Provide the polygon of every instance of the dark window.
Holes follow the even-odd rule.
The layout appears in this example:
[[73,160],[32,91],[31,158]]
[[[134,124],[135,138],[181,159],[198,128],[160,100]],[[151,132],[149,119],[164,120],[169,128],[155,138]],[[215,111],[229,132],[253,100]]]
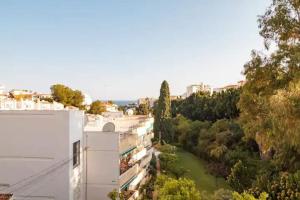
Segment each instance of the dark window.
[[74,142],[73,145],[73,166],[74,168],[78,166],[80,163],[80,141],[76,141],[78,142]]

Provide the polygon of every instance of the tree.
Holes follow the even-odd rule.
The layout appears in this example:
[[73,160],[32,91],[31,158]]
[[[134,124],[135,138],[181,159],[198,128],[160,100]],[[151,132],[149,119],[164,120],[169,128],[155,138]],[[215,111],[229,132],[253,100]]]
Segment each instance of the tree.
[[250,171],[247,166],[244,165],[242,161],[238,161],[231,170],[231,172],[227,179],[227,180],[230,185],[235,191],[242,192],[247,189],[251,186],[251,180],[253,175],[251,175]]
[[199,200],[201,199],[200,194],[200,193],[197,189],[195,184],[192,180],[184,178],[175,179],[162,175],[163,176],[158,176],[155,184],[156,188],[158,191],[158,199],[161,200]]
[[142,104],[140,104],[137,109],[137,114],[142,115],[148,115],[150,112],[150,107],[148,103],[149,102]]
[[[299,119],[298,111],[299,107],[296,102],[298,90],[297,85],[300,79],[300,4],[299,0],[273,0],[271,5],[267,10],[265,14],[261,16],[259,20],[260,34],[264,37],[267,51],[269,48],[270,44],[274,44],[276,48],[273,52],[269,52],[267,56],[253,51],[251,60],[245,66],[244,72],[246,76],[247,81],[243,88],[239,103],[239,107],[241,111],[241,123],[245,131],[246,137],[255,139],[260,148],[261,158],[266,159],[277,159],[278,167],[284,170],[295,170],[295,161],[300,157],[299,147],[300,143],[297,130],[298,128],[297,122]],[[291,155],[294,159],[289,159]]]
[[51,90],[52,96],[54,101],[61,103],[65,106],[72,106],[77,107],[81,109],[83,109],[82,105],[84,100],[84,97],[81,91],[77,90],[73,90],[70,88],[61,84],[51,85]]
[[283,199],[296,200],[300,199],[300,171],[298,170],[297,172],[292,174],[292,173],[283,172],[278,175],[278,176],[274,177],[270,177],[263,183],[265,187],[259,187],[261,186],[257,185],[251,188],[248,192],[256,196],[258,196],[264,192],[268,192],[270,200],[271,199],[278,200]]
[[89,108],[88,113],[93,114],[99,114],[99,115],[106,111],[105,105],[99,100],[92,102],[91,106],[90,104],[90,110]]
[[112,200],[126,200],[126,199],[123,193],[121,192],[119,193],[115,188],[112,192],[108,193],[107,197],[111,199]]
[[84,96],[81,91],[77,90],[76,90],[71,93],[73,93],[72,96],[72,106],[73,106],[77,107],[81,109],[83,108]]
[[299,0],[273,0],[273,2],[264,15],[260,16],[259,22],[261,30],[260,33],[265,39],[268,47],[268,44],[273,41],[279,46],[288,45],[299,44],[300,32],[300,4]]
[[168,129],[166,129],[166,125],[171,116],[171,106],[170,95],[169,86],[167,82],[168,81],[163,81],[161,85],[159,99],[157,105],[155,109],[155,113],[154,130],[156,136],[159,140],[161,143],[161,140],[167,138],[165,137],[168,133]]
[[170,172],[176,164],[178,160],[178,158],[176,154],[162,153],[159,156],[159,157],[161,169],[167,172]]
[[216,190],[213,195],[212,199],[215,200],[232,200],[233,198],[232,191],[228,190],[226,190],[222,188],[223,189]]
[[174,117],[178,114],[180,114],[191,120],[210,121],[214,122],[219,119],[223,119],[225,118],[230,119],[234,119],[239,117],[239,109],[237,108],[237,104],[239,100],[240,96],[240,89],[228,89],[230,90],[223,91],[219,93],[215,93],[211,94],[206,92],[201,92],[195,93],[183,100],[178,100],[172,101],[172,116]]
[[268,194],[266,193],[262,193],[258,199],[254,197],[254,196],[250,194],[245,192],[241,194],[237,193],[238,192],[234,192],[233,195],[233,200],[267,200],[268,196]]

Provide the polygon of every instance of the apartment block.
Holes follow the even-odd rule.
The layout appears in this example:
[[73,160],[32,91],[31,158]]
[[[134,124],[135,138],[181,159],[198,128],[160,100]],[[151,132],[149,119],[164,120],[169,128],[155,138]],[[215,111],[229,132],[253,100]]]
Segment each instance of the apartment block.
[[152,117],[142,116],[127,116],[111,119],[100,117],[101,116],[95,117],[90,116],[85,127],[85,135],[84,137],[86,149],[85,158],[86,181],[87,200],[109,199],[106,195],[114,190],[123,193],[126,197],[126,199],[136,199],[139,195],[138,190],[139,186],[143,184],[147,178],[148,174],[148,167],[152,157],[152,145],[151,140],[154,136],[152,131],[154,121]]

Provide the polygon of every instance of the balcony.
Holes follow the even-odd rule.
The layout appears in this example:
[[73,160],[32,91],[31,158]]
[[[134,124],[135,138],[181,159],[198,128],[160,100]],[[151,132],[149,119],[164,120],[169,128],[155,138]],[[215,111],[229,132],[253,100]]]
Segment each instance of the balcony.
[[119,153],[122,155],[127,153],[136,148],[139,143],[139,139],[138,139],[137,135],[131,134],[123,134],[122,136],[121,134],[119,148]]
[[132,156],[131,162],[134,163],[140,160],[145,156],[147,155],[147,149],[143,147],[141,147],[135,150],[133,155]]
[[151,161],[152,157],[152,154],[147,155],[144,159],[142,159],[140,166],[142,168],[146,167]]
[[139,170],[139,166],[140,165],[136,164],[130,168],[122,174],[120,176],[119,183],[121,188],[122,188],[126,187],[126,183],[127,184],[134,179],[134,177],[138,174]]
[[145,169],[141,169],[140,171],[134,179],[129,185],[128,188],[129,190],[133,190],[137,189],[140,183],[144,180],[147,175],[147,170]]
[[144,137],[143,144],[145,147],[149,147],[152,146],[152,139],[154,138],[154,134],[152,133],[150,133],[145,136]]

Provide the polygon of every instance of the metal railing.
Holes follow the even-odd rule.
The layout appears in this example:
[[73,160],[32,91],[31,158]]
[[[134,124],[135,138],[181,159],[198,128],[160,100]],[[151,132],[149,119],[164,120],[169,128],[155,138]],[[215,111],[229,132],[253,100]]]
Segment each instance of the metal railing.
[[121,175],[120,176],[119,183],[121,188],[123,186],[131,180],[138,174],[139,170],[139,166],[140,165],[136,164],[133,166]]
[[140,166],[142,168],[143,168],[149,164],[152,158],[152,154],[147,155],[144,159],[142,159]]
[[132,149],[133,149],[138,146],[140,141],[139,138],[136,136],[138,135],[130,134],[125,134],[125,136],[124,134],[120,140],[119,149],[119,153],[122,154],[123,154],[128,151]]

